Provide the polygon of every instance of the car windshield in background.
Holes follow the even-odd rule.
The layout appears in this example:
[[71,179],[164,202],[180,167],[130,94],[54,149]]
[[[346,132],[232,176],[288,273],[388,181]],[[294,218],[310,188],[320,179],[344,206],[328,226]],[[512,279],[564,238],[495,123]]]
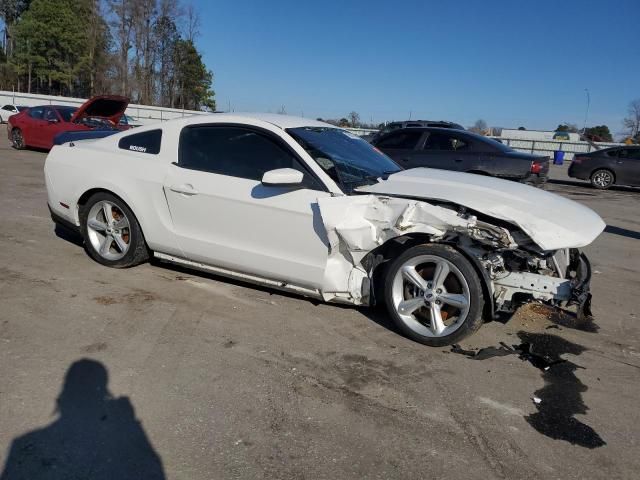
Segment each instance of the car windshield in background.
[[57,110],[60,115],[65,122],[70,122],[73,115],[77,109],[78,108],[72,107],[58,107]]
[[402,169],[388,157],[365,141],[346,131],[334,128],[314,127],[300,127],[286,130],[290,135],[306,150],[321,168],[349,194],[357,187],[376,183],[378,178],[387,176]]

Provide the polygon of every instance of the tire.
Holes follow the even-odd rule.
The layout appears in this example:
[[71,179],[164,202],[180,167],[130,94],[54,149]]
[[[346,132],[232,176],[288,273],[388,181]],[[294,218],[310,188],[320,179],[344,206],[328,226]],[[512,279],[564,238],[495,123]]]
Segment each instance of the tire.
[[126,268],[146,262],[149,258],[149,251],[145,241],[143,233],[135,216],[126,203],[114,195],[106,192],[100,192],[91,196],[80,210],[81,233],[83,237],[85,248],[90,257],[100,264],[114,268]]
[[604,190],[607,189],[615,183],[615,176],[613,172],[607,169],[599,169],[594,171],[591,175],[590,180],[593,187]]
[[11,133],[12,135],[12,144],[13,148],[17,150],[21,150],[25,149],[26,146],[22,132],[19,128],[14,128]]
[[[395,325],[406,337],[423,344],[436,347],[454,344],[478,330],[483,322],[482,315],[484,304],[484,296],[480,279],[474,268],[464,256],[450,246],[425,244],[409,248],[393,261],[387,271],[384,281],[384,298],[387,309]],[[439,316],[440,321],[432,322],[432,312]]]

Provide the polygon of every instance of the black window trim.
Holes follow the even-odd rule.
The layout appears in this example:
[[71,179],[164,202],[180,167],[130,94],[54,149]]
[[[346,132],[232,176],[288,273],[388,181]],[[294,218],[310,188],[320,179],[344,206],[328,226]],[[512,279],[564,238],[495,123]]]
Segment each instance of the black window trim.
[[[118,140],[118,149],[134,153],[142,153],[146,155],[159,155],[162,149],[162,142],[164,133],[162,128],[156,128],[148,130],[142,131],[138,131],[134,130],[126,135],[121,136]],[[122,141],[136,135],[149,134],[147,133],[160,132],[160,140],[157,152],[142,152],[128,148],[123,148],[121,145]]]
[[[264,135],[286,151],[291,154],[304,170],[321,188],[311,190],[327,192],[331,192],[323,180],[312,170],[304,159],[285,141],[277,135],[267,129],[257,126],[238,123],[224,123],[203,123],[184,126],[180,132],[178,144],[178,156],[177,161],[171,163],[176,166],[188,170],[198,171],[215,174],[216,173],[181,165],[180,160],[182,153],[182,144],[183,132],[188,129],[203,127],[226,127],[241,128],[252,131]],[[241,179],[250,180],[243,177],[232,177]],[[218,175],[231,176],[231,175],[218,174]]]

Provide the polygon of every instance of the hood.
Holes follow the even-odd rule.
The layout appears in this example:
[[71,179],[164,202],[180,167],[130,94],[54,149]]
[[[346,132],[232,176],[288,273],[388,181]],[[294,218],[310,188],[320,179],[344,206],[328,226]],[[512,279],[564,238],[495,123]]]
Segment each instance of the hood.
[[78,108],[72,117],[70,122],[78,122],[84,118],[93,117],[103,118],[108,120],[117,125],[120,119],[124,113],[129,103],[129,99],[125,97],[112,95],[106,95],[102,96],[95,96],[88,100]]
[[555,194],[533,187],[515,182],[478,175],[426,168],[417,168],[396,173],[374,185],[358,188],[359,192],[416,198],[426,200],[439,200],[454,203],[518,226],[539,246],[545,250],[554,250],[562,248],[578,248],[589,244],[602,232],[606,225],[594,211],[578,203]]

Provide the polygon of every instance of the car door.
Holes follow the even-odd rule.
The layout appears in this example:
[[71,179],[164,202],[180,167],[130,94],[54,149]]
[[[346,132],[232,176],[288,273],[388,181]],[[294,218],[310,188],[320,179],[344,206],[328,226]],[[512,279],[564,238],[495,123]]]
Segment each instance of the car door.
[[43,147],[44,144],[42,136],[42,132],[47,123],[44,119],[44,113],[45,107],[33,107],[28,110],[27,119],[21,126],[24,140],[26,145],[36,147]]
[[615,171],[616,179],[616,183],[627,185],[640,185],[640,148],[625,148],[618,151],[618,155],[616,159]]
[[382,137],[375,145],[375,146],[398,163],[402,168],[414,168],[414,157],[419,151],[418,149],[420,145],[424,134],[423,130],[419,129],[407,128],[390,133]]
[[[176,236],[185,256],[190,260],[310,288],[321,288],[328,256],[328,243],[317,205],[317,198],[329,196],[324,186],[304,165],[283,140],[272,133],[244,126],[224,125],[197,125],[183,128],[180,136],[178,161],[171,165],[164,186]],[[268,186],[261,183],[262,175],[267,171],[280,168],[293,168],[304,173],[303,184],[295,186]]]
[[416,153],[413,157],[414,166],[422,166],[426,167],[450,170],[463,171],[473,170],[473,154],[469,141],[465,141],[462,137],[451,133],[439,131],[430,131],[420,151]]
[[42,145],[46,148],[51,148],[53,145],[53,140],[55,136],[65,130],[65,124],[55,108],[45,107],[43,115],[45,122],[41,130],[41,135]]

